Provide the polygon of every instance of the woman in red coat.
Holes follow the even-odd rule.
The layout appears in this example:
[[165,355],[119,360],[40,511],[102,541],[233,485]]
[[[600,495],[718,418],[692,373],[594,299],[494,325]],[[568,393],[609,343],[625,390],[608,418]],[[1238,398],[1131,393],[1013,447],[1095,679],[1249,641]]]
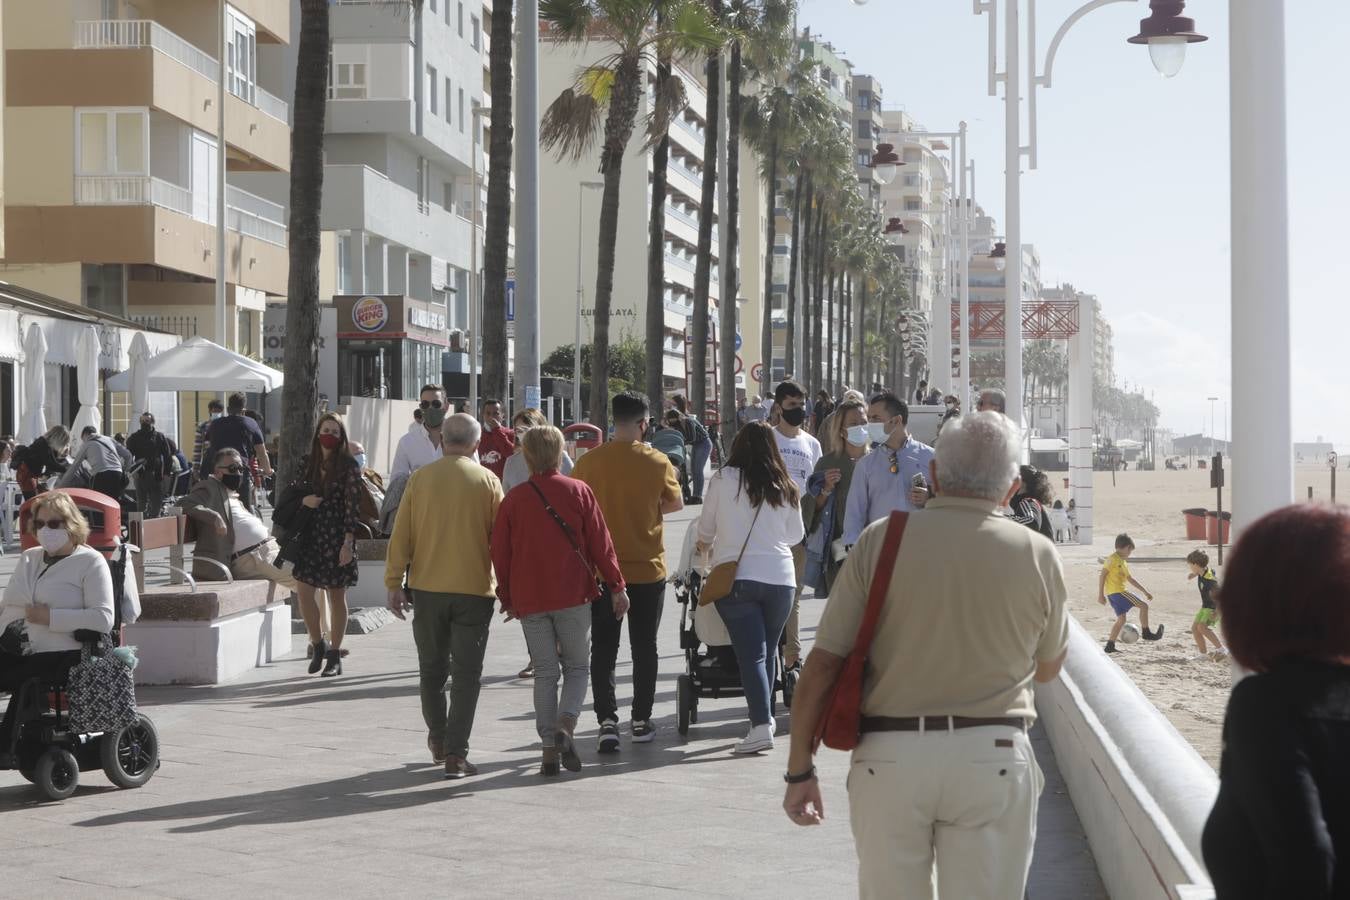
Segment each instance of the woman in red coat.
[[497,513],[491,541],[498,596],[507,620],[520,618],[535,671],[534,698],[537,731],[543,742],[542,775],[557,775],[561,765],[575,772],[582,767],[572,736],[586,695],[589,675],[590,602],[599,595],[601,582],[611,591],[616,616],[622,617],[629,605],[626,587],[605,521],[593,493],[585,483],[558,474],[564,437],[555,426],[533,427],[525,434],[523,450],[531,475],[528,481],[507,494]]

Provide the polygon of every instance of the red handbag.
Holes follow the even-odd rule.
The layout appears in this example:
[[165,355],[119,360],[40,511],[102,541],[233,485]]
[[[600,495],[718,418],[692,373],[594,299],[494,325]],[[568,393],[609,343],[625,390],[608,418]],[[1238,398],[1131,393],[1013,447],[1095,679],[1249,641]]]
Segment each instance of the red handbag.
[[813,741],[813,753],[822,744],[836,750],[853,750],[859,741],[864,670],[883,604],[890,585],[895,564],[909,516],[906,512],[891,512],[887,525],[883,544],[872,579],[865,611],[854,645],[845,662],[844,668],[834,685],[825,711],[817,725]]

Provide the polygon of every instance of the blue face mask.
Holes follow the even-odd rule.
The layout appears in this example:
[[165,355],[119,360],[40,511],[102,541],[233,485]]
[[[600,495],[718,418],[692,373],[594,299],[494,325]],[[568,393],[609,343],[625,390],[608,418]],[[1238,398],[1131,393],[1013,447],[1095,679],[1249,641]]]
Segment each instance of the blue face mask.
[[354,455],[354,458],[360,469],[364,470],[367,466],[367,457],[365,453],[359,453]]
[[847,439],[850,444],[860,447],[866,445],[869,439],[869,428],[865,425],[858,425],[847,428]]

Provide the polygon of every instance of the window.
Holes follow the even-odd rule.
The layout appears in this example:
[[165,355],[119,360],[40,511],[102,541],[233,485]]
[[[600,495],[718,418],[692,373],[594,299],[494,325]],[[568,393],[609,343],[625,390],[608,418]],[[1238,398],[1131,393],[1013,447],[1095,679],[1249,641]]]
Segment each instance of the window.
[[433,116],[439,114],[438,95],[439,81],[437,71],[433,66],[427,65],[427,102],[429,111]]
[[862,120],[857,123],[857,137],[860,139],[867,140],[872,138],[872,131],[870,121]]
[[907,211],[917,211],[922,209],[922,200],[915,198],[905,198],[904,209]]
[[471,16],[471,45],[475,51],[480,48],[480,19],[476,16]]
[[454,212],[455,195],[454,181],[447,181],[443,183],[443,207],[448,212]]
[[437,0],[428,0],[429,9],[433,13],[437,13]]
[[447,76],[444,80],[444,88],[445,106],[444,115],[448,125],[451,121],[451,105],[450,101],[451,93],[451,79]]
[[458,35],[460,38],[464,38],[464,7],[463,2],[459,2],[457,6],[457,13],[458,25],[457,23]]
[[451,27],[452,24],[451,19],[451,5],[450,0],[445,0],[443,9],[444,21],[447,28]]
[[227,36],[228,44],[226,54],[228,64],[227,85],[231,93],[251,104],[255,104],[256,82],[256,27],[252,21],[227,5]]
[[148,141],[148,116],[145,110],[78,110],[77,115],[78,175],[148,175],[147,145]]
[[330,52],[329,84],[328,99],[366,99],[368,95],[367,75],[368,69],[368,48],[364,45],[350,45],[336,44]]
[[86,264],[81,265],[84,306],[91,309],[119,316],[126,316],[125,287],[125,273],[123,264]]
[[458,118],[460,131],[465,133],[465,117],[464,94],[463,88],[458,88]]
[[419,156],[417,160],[417,200],[419,212],[426,214],[429,210],[428,196],[429,192],[429,164],[425,157]]

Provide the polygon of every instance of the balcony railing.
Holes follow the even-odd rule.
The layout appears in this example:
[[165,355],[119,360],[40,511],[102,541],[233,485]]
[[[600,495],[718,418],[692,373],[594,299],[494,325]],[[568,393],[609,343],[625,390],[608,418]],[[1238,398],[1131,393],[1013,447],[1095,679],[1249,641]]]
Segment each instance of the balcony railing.
[[[107,19],[103,20],[82,20],[75,23],[74,48],[79,49],[124,49],[151,48],[186,66],[214,83],[218,81],[219,63],[217,59],[153,20],[141,19]],[[254,88],[252,97],[241,97],[265,114],[284,122],[288,122],[288,107],[285,102],[258,88]]]
[[[153,176],[81,175],[75,177],[75,204],[80,205],[149,205],[167,209],[209,224],[215,224],[215,206],[187,189]],[[287,230],[282,207],[255,195],[232,186],[226,192],[226,224],[228,229],[282,247],[287,245]]]
[[[696,230],[699,228],[699,221],[696,217],[684,212],[672,204],[668,204],[666,208],[666,214]],[[716,241],[718,234],[718,226],[714,224],[712,230],[713,240]]]

